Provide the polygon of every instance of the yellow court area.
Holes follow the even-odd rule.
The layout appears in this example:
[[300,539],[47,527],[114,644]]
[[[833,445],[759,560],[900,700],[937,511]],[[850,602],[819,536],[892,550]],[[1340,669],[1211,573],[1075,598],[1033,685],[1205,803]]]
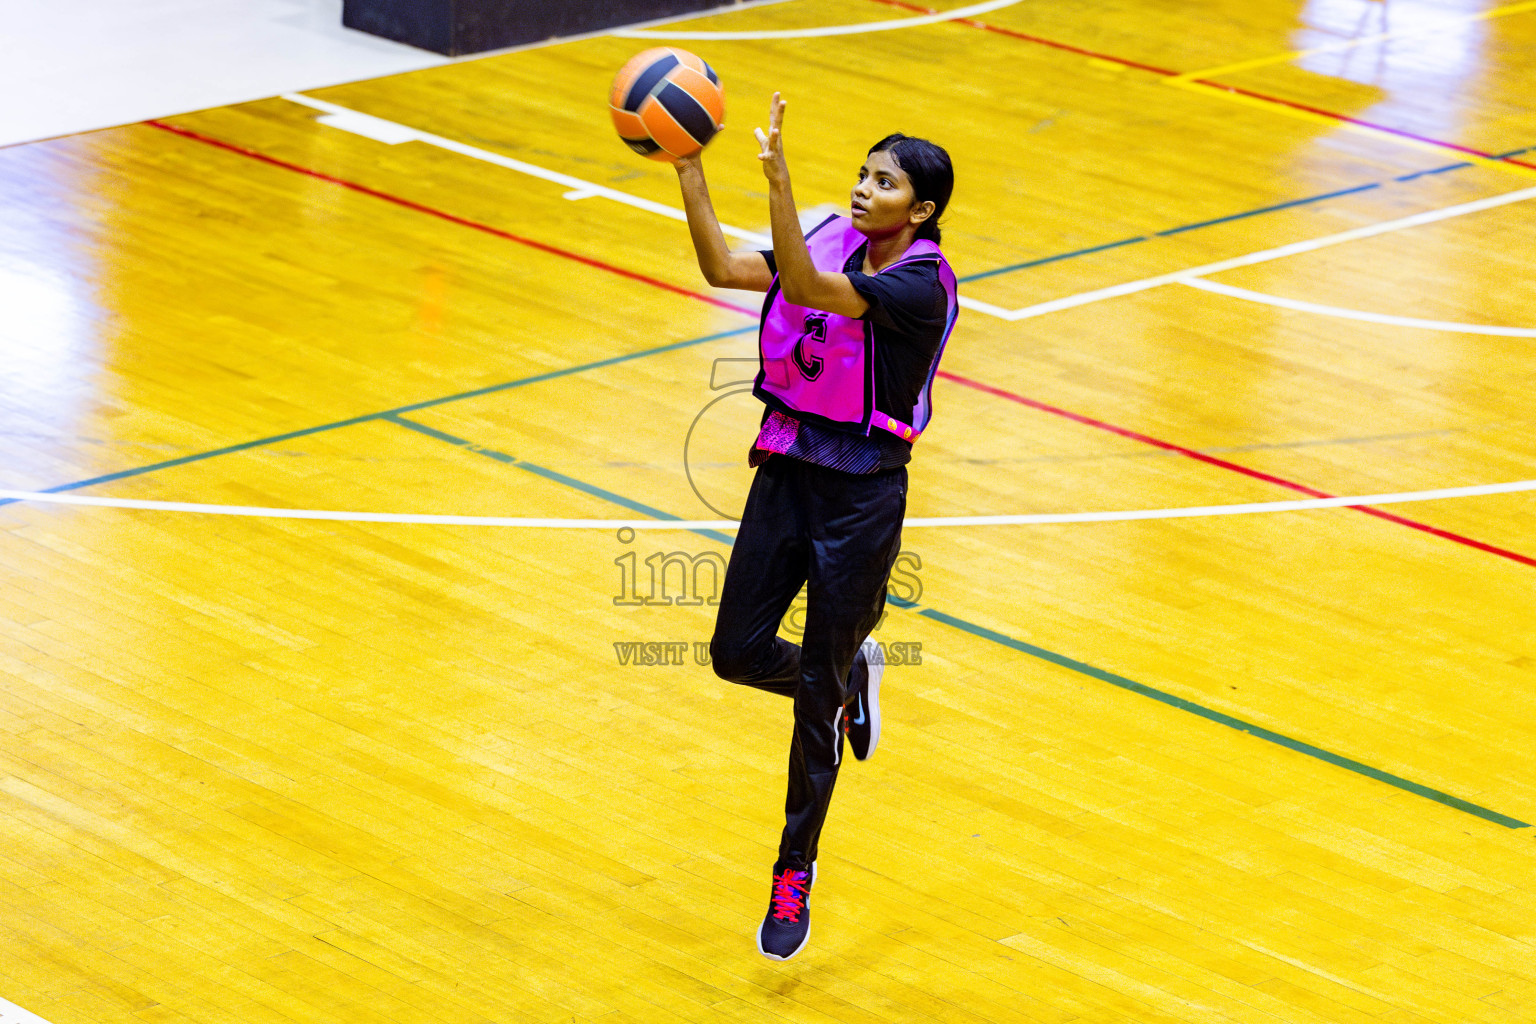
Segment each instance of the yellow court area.
[[[282,518],[6,499],[0,520],[0,997],[52,1024],[366,1022],[1233,1022],[1447,1024],[1536,1020],[1536,491],[1475,488],[1535,480],[1536,3],[1371,0],[1189,4],[790,0],[675,23],[649,37],[606,35],[0,151],[3,489],[57,496],[365,513],[637,521],[636,530]],[[965,301],[912,465],[909,516],[931,518],[1186,509],[1179,517],[908,527],[879,640],[892,652],[878,756],[845,765],[822,842],[809,947],[782,965],[753,948],[782,821],[789,702],[719,681],[702,661],[730,530],[643,525],[733,517],[750,481],[757,296],[712,292],[699,279],[671,168],[635,157],[614,138],[604,101],[615,68],[663,38],[705,56],[726,83],[727,127],[705,158],[717,210],[742,248],[768,228],[753,132],[776,89],[789,97],[784,143],[802,210],[841,210],[867,146],[895,129],[941,142],[958,170],[943,237]],[[1426,500],[1220,515],[1214,507],[1378,494]]]

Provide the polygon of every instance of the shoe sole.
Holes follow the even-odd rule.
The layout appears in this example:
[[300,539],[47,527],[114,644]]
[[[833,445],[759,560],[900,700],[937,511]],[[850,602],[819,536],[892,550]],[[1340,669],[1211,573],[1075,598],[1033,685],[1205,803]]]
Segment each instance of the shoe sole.
[[[766,924],[766,919],[759,927],[756,937],[756,943],[759,953],[769,959],[782,962],[791,959],[804,949],[808,941],[811,929],[807,926],[806,934],[799,945],[795,949],[785,956],[779,956],[764,950],[762,943],[762,934],[763,928]],[[816,876],[816,863],[811,864],[811,878],[810,887],[814,887]]]
[[762,930],[764,926],[760,925],[757,935],[757,950],[768,959],[782,962],[791,959],[803,950],[809,939],[810,931],[808,926],[805,936],[799,946],[785,956],[779,956],[764,950],[762,943]]
[[879,741],[881,726],[878,693],[885,666],[883,660],[879,662],[870,661],[866,657],[868,676],[866,691],[865,711],[869,718],[869,745],[862,757],[854,750],[856,759],[862,761],[868,760],[874,753]]

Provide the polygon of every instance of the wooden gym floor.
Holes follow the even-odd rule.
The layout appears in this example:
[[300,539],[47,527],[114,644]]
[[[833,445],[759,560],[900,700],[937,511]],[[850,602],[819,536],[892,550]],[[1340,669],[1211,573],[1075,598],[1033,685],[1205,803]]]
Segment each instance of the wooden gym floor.
[[[694,655],[711,630],[710,570],[731,535],[712,528],[625,531],[279,518],[17,501],[0,517],[0,1021],[152,1022],[1508,1022],[1536,1020],[1536,538],[1533,493],[1516,489],[1391,504],[1155,519],[909,528],[881,640],[916,663],[890,669],[879,754],[845,769],[824,837],[810,947],[786,965],[754,951],[781,817],[788,705],[716,680]],[[750,236],[768,219],[751,133],[775,88],[789,96],[786,142],[801,207],[841,206],[867,144],[897,128],[942,142],[959,168],[945,239],[967,300],[911,471],[914,517],[1173,509],[1432,491],[1534,479],[1536,2],[1000,3],[958,22],[894,0],[792,0],[679,24],[676,30],[757,33],[923,18],[902,28],[802,38],[688,39],[727,83],[728,126],[706,160],[721,218]],[[4,488],[69,496],[273,508],[475,516],[713,520],[740,508],[756,403],[736,385],[753,353],[753,298],[707,291],[677,220],[675,176],[617,143],[603,107],[608,77],[647,40],[604,36],[0,151]],[[700,566],[694,605],[675,602],[685,563]]]

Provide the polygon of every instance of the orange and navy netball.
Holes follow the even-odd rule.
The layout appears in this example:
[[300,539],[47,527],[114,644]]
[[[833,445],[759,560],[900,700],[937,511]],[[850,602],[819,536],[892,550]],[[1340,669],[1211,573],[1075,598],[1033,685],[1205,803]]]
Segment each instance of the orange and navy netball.
[[715,135],[724,118],[723,88],[714,70],[699,57],[682,49],[663,47],[645,50],[626,63],[616,75],[610,94],[610,111],[620,138],[636,152],[653,159],[670,162],[697,152]]

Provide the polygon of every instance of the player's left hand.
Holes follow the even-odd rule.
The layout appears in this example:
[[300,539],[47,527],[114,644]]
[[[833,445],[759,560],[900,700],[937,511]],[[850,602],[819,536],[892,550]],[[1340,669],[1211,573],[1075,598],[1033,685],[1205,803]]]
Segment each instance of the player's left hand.
[[762,162],[765,175],[771,182],[788,182],[788,171],[783,152],[781,131],[784,111],[786,104],[779,93],[775,91],[770,106],[769,131],[765,134],[761,128],[754,128],[754,134],[761,148],[758,158]]

